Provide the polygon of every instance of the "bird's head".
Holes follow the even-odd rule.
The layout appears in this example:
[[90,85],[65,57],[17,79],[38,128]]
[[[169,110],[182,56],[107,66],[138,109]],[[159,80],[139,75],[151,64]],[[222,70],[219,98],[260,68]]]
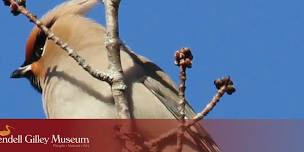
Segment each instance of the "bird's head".
[[[23,64],[16,70],[11,74],[11,78],[26,78],[30,81],[34,88],[41,92],[39,77],[43,77],[45,71],[43,65],[40,61],[44,54],[45,50],[45,44],[47,40],[47,36],[42,30],[35,26],[31,32],[26,42],[25,53],[25,60]],[[75,14],[82,15],[84,14],[99,2],[99,0],[70,0],[56,7],[45,15],[40,19],[45,26],[52,29],[52,25],[61,17],[65,15],[71,14]]]

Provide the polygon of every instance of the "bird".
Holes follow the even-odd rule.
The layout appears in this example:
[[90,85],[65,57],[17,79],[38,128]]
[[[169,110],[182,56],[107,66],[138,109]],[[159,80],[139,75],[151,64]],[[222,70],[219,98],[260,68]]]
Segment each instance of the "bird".
[[11,132],[10,128],[14,129],[15,128],[8,125],[5,125],[5,129],[7,130],[4,130],[0,131],[0,136],[4,137],[10,135],[11,133]]
[[[48,39],[44,32],[35,26],[31,32],[26,42],[25,51],[25,60],[21,66],[11,74],[11,78],[26,78],[35,89],[42,94],[42,98],[43,108],[47,118],[52,119],[118,119],[114,101],[112,95],[110,85],[106,82],[101,81],[94,78],[85,71],[58,46],[52,41]],[[122,47],[120,51],[124,78],[127,88],[125,92],[130,110],[131,117],[135,119],[177,119],[180,117],[178,92],[174,82],[160,67],[145,57],[138,54],[127,47]],[[99,0],[69,0],[59,5],[44,15],[41,19],[42,23],[45,25],[70,46],[93,67],[101,71],[106,71],[108,66],[107,51],[104,43],[106,30],[103,26],[86,16],[87,12],[100,2]],[[219,148],[215,142],[204,128],[199,125],[195,125],[192,129],[192,135],[189,134],[187,138],[197,146],[185,146],[183,150],[187,150],[218,152]],[[191,106],[187,101],[185,111],[187,119],[193,118],[196,114]],[[153,131],[153,127],[142,132],[150,132],[148,136],[152,138]],[[165,127],[174,127],[172,124]]]

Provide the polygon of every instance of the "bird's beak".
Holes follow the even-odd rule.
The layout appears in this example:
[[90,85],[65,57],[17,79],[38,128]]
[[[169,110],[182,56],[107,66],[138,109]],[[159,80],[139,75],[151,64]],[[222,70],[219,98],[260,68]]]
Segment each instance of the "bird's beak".
[[10,77],[13,78],[21,78],[25,77],[26,74],[30,71],[31,71],[31,65],[25,65],[27,66],[23,66],[19,68],[13,72],[12,73]]

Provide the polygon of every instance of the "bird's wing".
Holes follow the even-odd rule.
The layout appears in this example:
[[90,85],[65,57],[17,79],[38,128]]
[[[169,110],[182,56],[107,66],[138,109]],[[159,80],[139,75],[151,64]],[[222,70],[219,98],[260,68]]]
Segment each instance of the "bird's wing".
[[[180,118],[181,116],[179,112],[179,108],[177,101],[179,101],[180,100],[178,96],[171,90],[168,88],[164,86],[158,81],[151,77],[147,76],[144,76],[140,81],[156,96],[160,99],[160,100],[165,106],[176,118]],[[188,103],[186,103],[186,107],[185,111],[186,115],[188,118],[192,118],[194,115],[194,113],[192,109]]]
[[[142,81],[142,82],[165,106],[177,119],[181,117],[180,116],[178,101],[180,100],[178,96],[173,92],[169,89],[162,85],[156,80],[150,77],[144,77]],[[215,142],[212,139],[208,133],[198,124],[197,123],[194,127],[187,129],[187,133],[194,139],[196,143],[200,145],[200,146],[204,151],[217,152],[219,151],[219,149]],[[191,106],[190,106],[188,102],[186,102],[185,110],[186,116],[189,120],[190,119],[195,115],[193,110]]]
[[[137,55],[132,52],[127,47],[122,47],[122,50],[130,55],[133,61],[142,66],[145,71],[145,76],[140,80],[143,85],[153,93],[172,114],[177,118],[179,117],[179,109],[178,111],[179,103],[178,105],[179,98],[177,95],[176,87],[173,82],[167,74],[159,67],[150,61],[139,55]],[[97,34],[92,34],[92,35],[88,33],[90,31],[100,32],[100,38],[104,33],[104,29],[99,25],[89,20],[77,15],[64,15],[53,25],[52,30],[56,33],[58,27],[65,27],[69,28],[69,30],[61,31],[61,33],[68,32],[65,37],[58,35],[62,38],[67,41],[70,45],[75,46],[79,46],[74,49],[78,50],[82,50],[81,47],[82,45],[78,44],[76,45],[75,43],[80,41],[70,41],[70,39],[81,39],[83,45],[87,44],[87,41],[83,42],[86,36],[87,37],[91,37],[90,44],[92,44],[92,40],[97,43],[101,43],[104,41],[97,37],[93,39],[92,36]],[[201,126],[195,125],[192,130],[188,130],[188,132],[201,147],[201,149],[205,151],[216,152],[218,151],[217,147],[215,143]],[[190,119],[195,115],[194,111],[188,103],[186,105],[186,117]],[[78,26],[74,24],[70,25],[71,22],[76,21],[77,18],[77,23],[81,23],[87,26]],[[75,33],[69,33],[70,30],[73,31],[79,31]],[[84,37],[82,37],[77,33],[81,33]],[[45,44],[48,45],[49,41]],[[53,50],[48,53],[54,52]],[[91,30],[94,28],[97,30]],[[78,52],[81,53],[82,51]],[[87,33],[83,34],[82,33]]]
[[[148,60],[144,57],[139,55],[135,55],[128,47],[123,46],[122,50],[126,51],[133,59],[135,63],[136,61],[139,65],[143,65],[143,69],[145,69],[149,76],[142,77],[139,81],[144,84],[144,86],[152,92],[177,119],[180,118],[179,104],[178,103],[180,100],[174,83],[166,73],[162,69],[152,62]],[[214,141],[207,132],[201,125],[197,123],[194,126],[187,129],[187,133],[191,136],[200,147],[202,151],[215,152],[220,152],[219,148]],[[193,109],[187,101],[186,102],[185,111],[187,119],[191,119],[196,115]]]

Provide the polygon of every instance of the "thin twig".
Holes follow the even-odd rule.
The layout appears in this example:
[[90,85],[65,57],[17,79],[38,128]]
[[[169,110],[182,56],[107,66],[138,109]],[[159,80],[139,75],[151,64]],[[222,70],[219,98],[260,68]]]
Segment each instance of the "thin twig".
[[193,57],[191,52],[189,48],[183,48],[175,52],[175,64],[180,67],[179,68],[180,72],[179,77],[180,78],[179,91],[178,93],[180,98],[179,107],[180,105],[180,112],[181,116],[180,119],[180,123],[178,127],[177,137],[177,141],[176,152],[181,152],[182,150],[183,141],[185,129],[185,107],[186,103],[185,99],[186,81],[186,69],[192,67],[192,61]]
[[209,103],[204,109],[204,110],[196,115],[193,119],[198,121],[198,120],[202,119],[206,116],[207,116],[210,111],[212,111],[212,110],[220,100],[220,99],[226,92],[229,96],[230,95],[235,92],[235,87],[234,89],[233,83],[230,78],[231,77],[224,77],[226,78],[219,79],[214,81],[214,83],[216,87],[218,90],[216,94]]
[[112,83],[113,79],[114,78],[112,73],[110,72],[101,72],[97,70],[92,68],[89,64],[86,63],[85,59],[80,56],[77,52],[61,39],[58,37],[49,29],[39,20],[38,21],[37,17],[30,12],[24,7],[25,5],[25,0],[20,0],[17,2],[13,0],[3,0],[5,5],[9,6],[11,8],[11,12],[15,15],[17,15],[21,13],[24,15],[39,28],[44,32],[49,40],[51,40],[60,47],[66,52],[67,52],[69,56],[73,58],[80,66],[92,76],[97,79],[99,80],[108,82],[110,84]]
[[[229,77],[224,78],[220,79],[219,79],[214,82],[215,85],[218,90],[217,91],[215,95],[206,107],[191,120],[187,121],[185,124],[185,129],[186,129],[192,126],[196,123],[204,118],[216,105],[220,100],[222,96],[226,93],[229,95],[230,95],[235,92],[235,89],[232,82]],[[158,144],[176,134],[178,130],[178,128],[175,128],[163,134],[162,135],[155,139],[153,139],[145,143],[147,145],[151,147],[154,145],[158,145]]]

